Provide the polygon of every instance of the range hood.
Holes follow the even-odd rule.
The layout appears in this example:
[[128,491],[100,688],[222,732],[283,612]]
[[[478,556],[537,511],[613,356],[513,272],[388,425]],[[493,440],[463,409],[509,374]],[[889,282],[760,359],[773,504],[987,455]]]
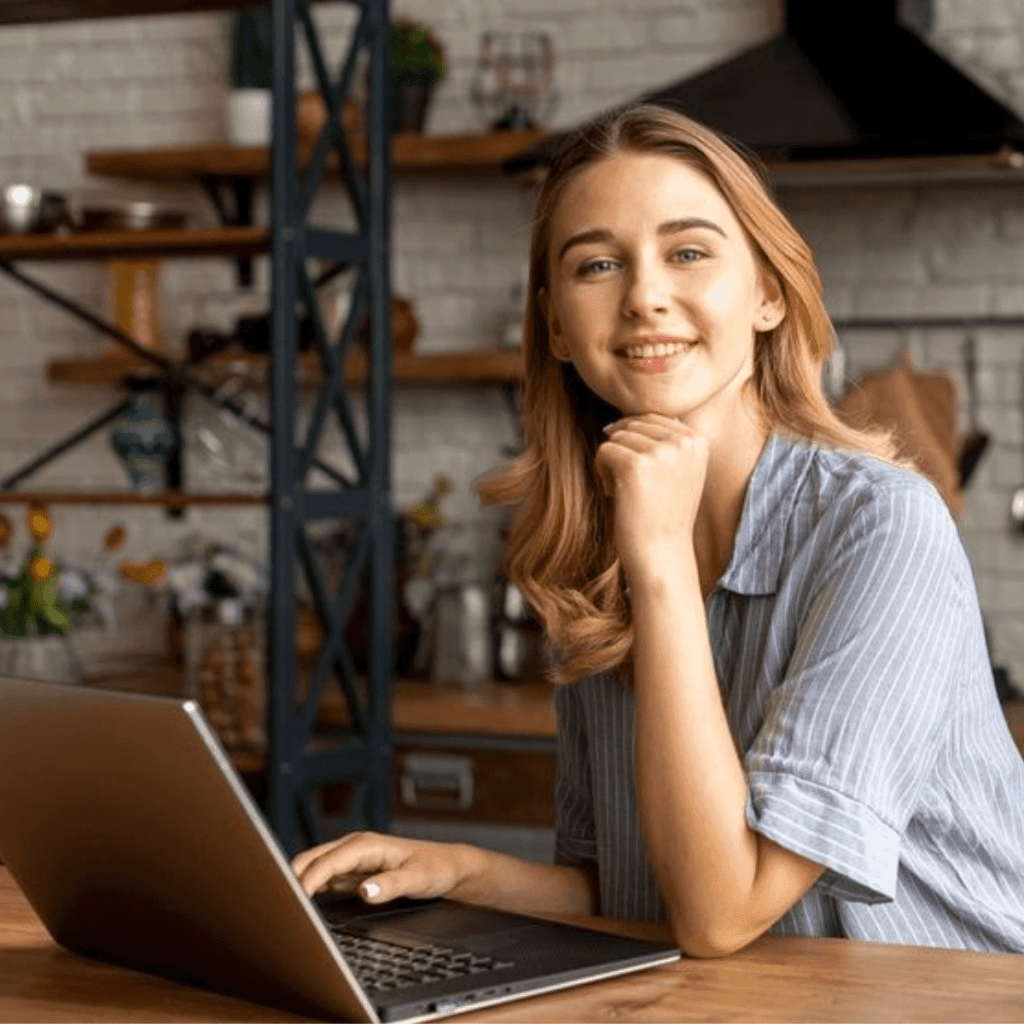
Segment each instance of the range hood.
[[[1024,150],[1024,123],[1014,112],[943,58],[924,38],[932,19],[931,0],[786,0],[784,33],[695,75],[644,94],[636,99],[671,107],[712,126],[773,162],[949,156]],[[553,139],[506,165],[509,170],[521,170],[549,160],[559,140]]]

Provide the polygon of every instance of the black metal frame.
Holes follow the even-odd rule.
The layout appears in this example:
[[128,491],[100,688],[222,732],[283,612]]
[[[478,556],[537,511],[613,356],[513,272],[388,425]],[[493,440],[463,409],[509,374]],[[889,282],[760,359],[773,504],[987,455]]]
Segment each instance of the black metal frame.
[[[387,45],[389,28],[387,0],[359,0],[360,18],[336,83],[330,81],[307,0],[274,0],[274,81],[272,176],[273,286],[271,581],[270,700],[266,814],[287,850],[324,838],[313,794],[328,781],[350,780],[355,793],[345,825],[384,829],[388,825],[391,748],[388,708],[391,668],[391,601],[394,525],[390,502],[389,138],[386,122]],[[301,23],[327,111],[326,123],[301,184],[295,170],[294,40],[296,19]],[[310,427],[300,447],[296,447],[294,367],[298,323],[292,313],[299,298],[312,315],[324,379]],[[305,260],[313,256],[355,269],[357,281],[349,314],[336,342],[327,338],[313,299],[315,284],[306,273]],[[307,524],[327,518],[357,519],[360,529],[338,594],[330,595],[313,552]],[[304,573],[326,638],[297,709],[295,695],[296,560]],[[353,427],[340,374],[363,313],[369,312],[368,443],[364,450]],[[352,234],[310,224],[307,216],[331,149],[337,154],[359,228]],[[355,71],[357,54],[364,47],[370,52],[366,120],[368,160],[366,182],[356,166],[338,116]],[[357,474],[356,480],[338,479],[336,491],[309,490],[306,482],[328,416],[333,413],[349,446]],[[343,632],[361,570],[368,570],[371,633],[368,690],[362,693]],[[328,745],[312,742],[317,712],[333,671],[347,702],[352,727]]]
[[[333,781],[351,782],[355,795],[341,826],[387,828],[390,810],[391,740],[389,726],[394,525],[390,501],[390,376],[391,358],[389,276],[390,183],[387,101],[389,16],[387,0],[341,0],[359,7],[359,20],[336,82],[328,74],[309,0],[272,0],[274,27],[274,73],[272,162],[271,421],[266,423],[197,378],[188,366],[177,366],[79,304],[1,260],[0,272],[122,345],[160,373],[126,382],[130,387],[160,390],[168,417],[177,427],[184,393],[191,388],[271,438],[270,552],[271,588],[268,639],[268,732],[265,809],[272,828],[288,852],[322,839],[323,816],[314,805],[316,790]],[[302,182],[296,164],[294,58],[297,22],[302,29],[329,115]],[[311,316],[324,380],[309,430],[296,447],[297,300]],[[360,528],[339,593],[329,594],[306,527],[314,520],[354,519]],[[331,151],[336,152],[359,227],[344,233],[309,223],[309,209]],[[295,640],[297,567],[304,573],[326,638],[298,706]],[[365,446],[358,440],[341,375],[359,323],[368,314],[367,437]],[[368,98],[365,118],[368,158],[365,174],[356,164],[338,115],[351,86],[359,52],[369,53]],[[361,573],[368,578],[370,636],[367,686],[358,678],[343,632]],[[328,337],[318,312],[316,290],[343,270],[354,270],[357,282],[351,309],[337,339]],[[114,421],[131,400],[125,399],[0,480],[0,490],[10,491],[49,462]],[[348,706],[351,727],[328,738],[314,738],[317,712],[333,673]],[[335,415],[357,471],[353,480],[316,454],[330,415]],[[207,192],[226,224],[251,217],[251,183],[232,181],[236,209],[227,211],[221,192],[207,182]],[[337,485],[335,490],[310,489],[307,480],[314,467]],[[168,469],[169,490],[183,486],[180,450]],[[311,257],[333,264],[311,279],[305,263]]]

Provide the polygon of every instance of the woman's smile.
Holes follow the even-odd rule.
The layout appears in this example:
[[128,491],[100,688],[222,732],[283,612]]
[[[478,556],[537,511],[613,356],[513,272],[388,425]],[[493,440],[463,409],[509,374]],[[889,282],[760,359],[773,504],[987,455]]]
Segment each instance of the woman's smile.
[[682,358],[697,347],[695,342],[669,338],[659,339],[636,339],[616,350],[616,354],[623,359],[630,370],[645,374],[659,374],[675,368],[682,362]]

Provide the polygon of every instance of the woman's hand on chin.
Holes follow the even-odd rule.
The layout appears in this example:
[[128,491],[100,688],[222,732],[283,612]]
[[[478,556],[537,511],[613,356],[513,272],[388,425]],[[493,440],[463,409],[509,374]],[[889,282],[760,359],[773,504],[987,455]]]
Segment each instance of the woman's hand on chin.
[[657,412],[625,417],[605,428],[608,438],[596,451],[595,465],[607,492],[614,498],[616,547],[628,577],[632,582],[638,574],[658,573],[693,555],[694,526],[703,494],[708,464],[709,446],[706,438],[678,420]]

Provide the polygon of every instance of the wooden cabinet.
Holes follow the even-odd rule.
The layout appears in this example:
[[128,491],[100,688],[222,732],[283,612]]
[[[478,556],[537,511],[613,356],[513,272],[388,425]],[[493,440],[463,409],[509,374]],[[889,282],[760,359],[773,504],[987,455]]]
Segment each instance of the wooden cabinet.
[[[398,821],[418,822],[479,823],[550,828],[554,825],[555,733],[554,686],[540,682],[492,682],[466,687],[400,679],[394,684],[391,714],[395,755],[393,764],[392,815]],[[330,815],[346,806],[350,794],[345,787],[324,790],[324,810]]]

